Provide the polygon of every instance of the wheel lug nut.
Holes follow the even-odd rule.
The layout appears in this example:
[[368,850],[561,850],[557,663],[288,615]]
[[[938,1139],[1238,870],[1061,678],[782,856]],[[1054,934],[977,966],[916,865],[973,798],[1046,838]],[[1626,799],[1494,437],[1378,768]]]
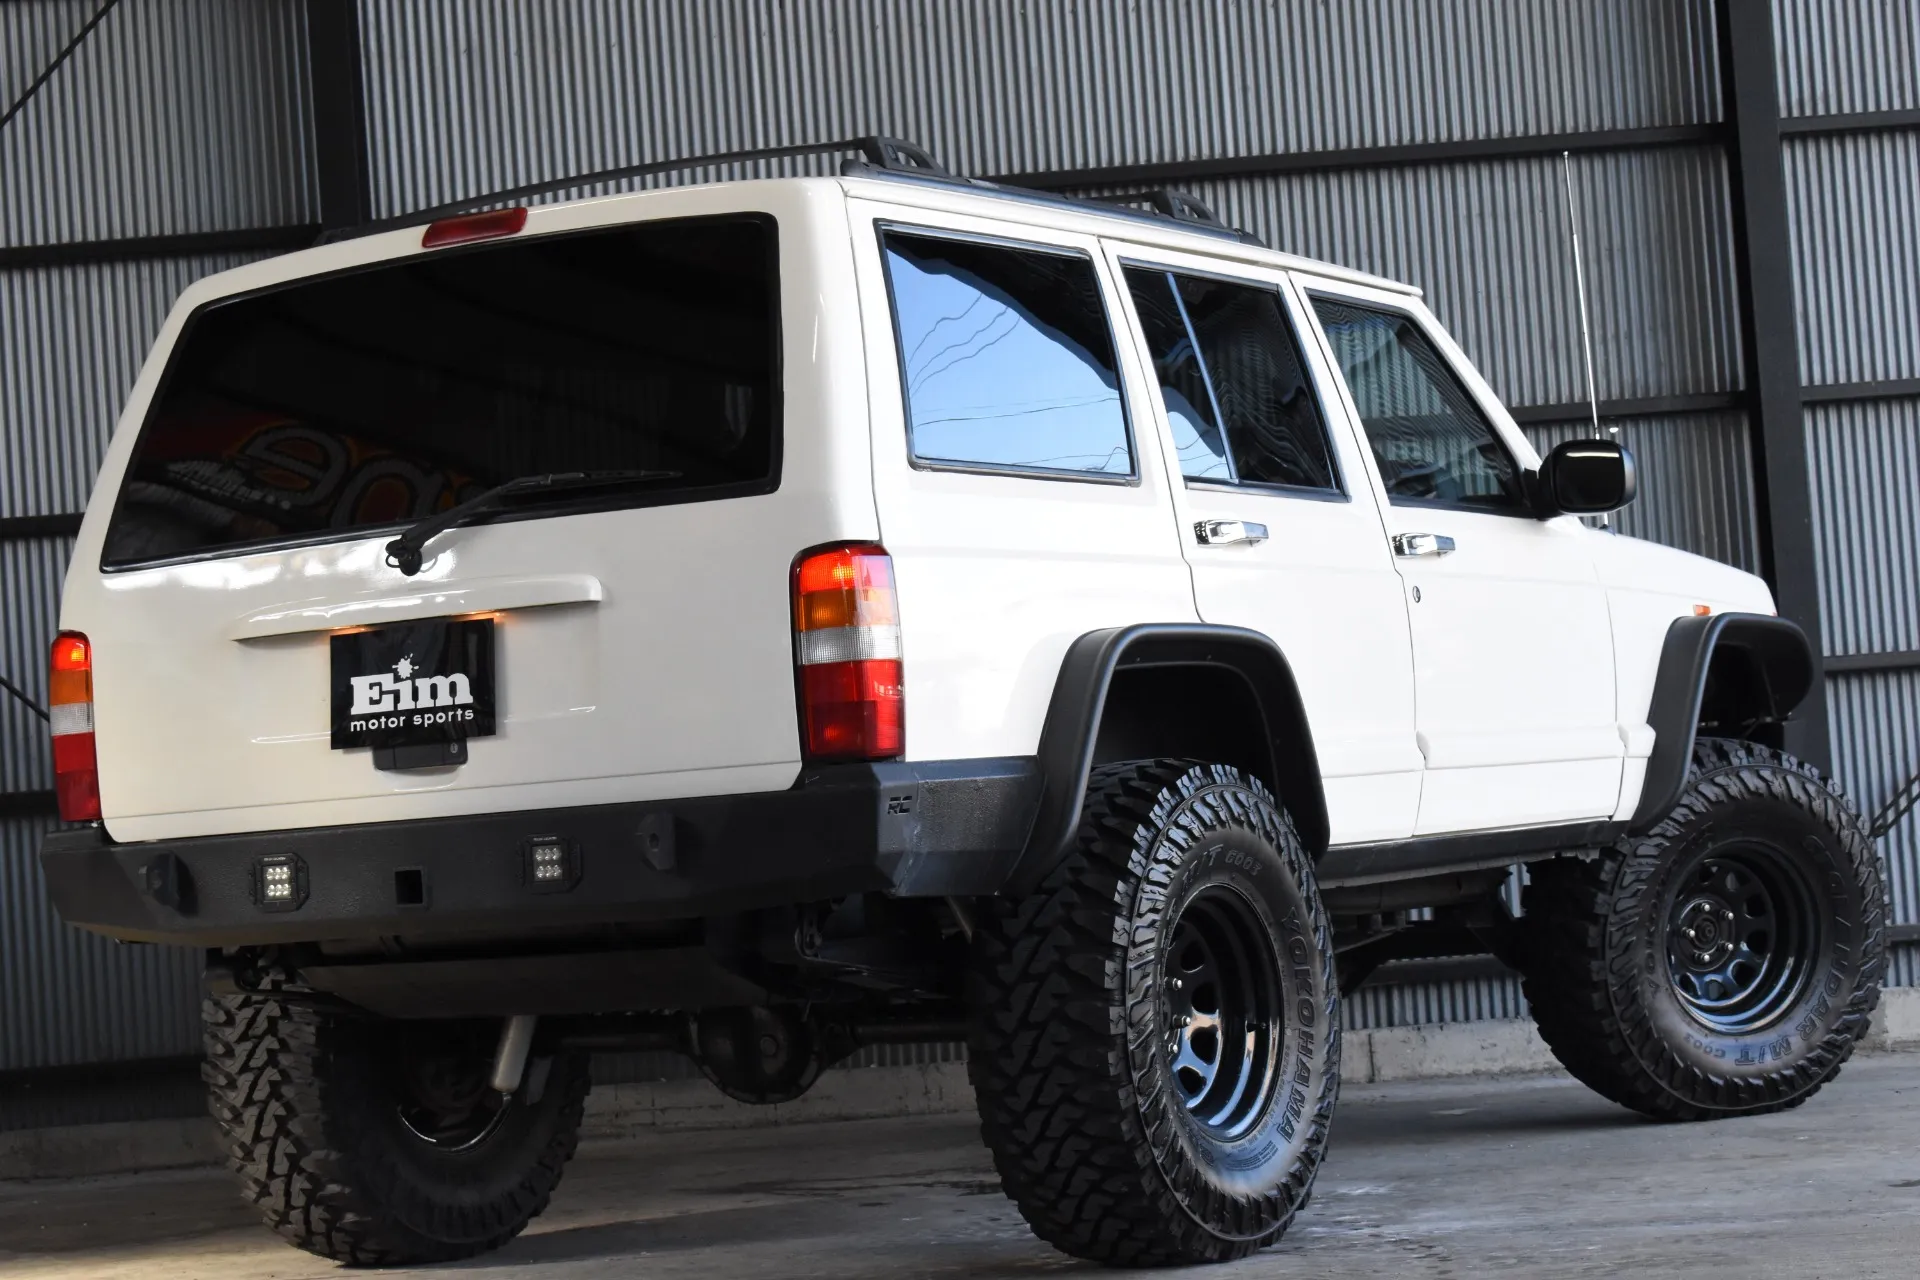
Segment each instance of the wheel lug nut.
[[1176,977],[1169,979],[1169,984],[1171,989],[1177,991],[1183,989],[1183,981]]
[[1184,1028],[1190,1025],[1192,1021],[1191,1015],[1186,1015],[1182,1014],[1178,1020],[1179,1025]]

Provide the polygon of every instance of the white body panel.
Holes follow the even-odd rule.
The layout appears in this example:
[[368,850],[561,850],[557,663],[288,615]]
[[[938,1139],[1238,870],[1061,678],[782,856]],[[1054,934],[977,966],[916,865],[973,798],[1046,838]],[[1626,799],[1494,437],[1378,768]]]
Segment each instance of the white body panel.
[[[1148,400],[1173,488],[1181,540],[1191,565],[1196,600],[1202,620],[1261,631],[1272,637],[1288,659],[1312,727],[1333,844],[1410,837],[1420,802],[1422,761],[1415,738],[1413,659],[1402,586],[1386,547],[1377,496],[1367,477],[1364,447],[1337,417],[1328,422],[1337,464],[1348,488],[1347,501],[1328,501],[1264,490],[1183,481],[1162,396]],[[1207,258],[1123,243],[1110,247],[1114,262],[1233,277],[1280,291],[1324,405],[1333,403],[1334,375],[1307,334],[1311,323],[1302,313],[1283,272],[1227,268]],[[1196,524],[1209,520],[1244,520],[1267,526],[1265,542],[1205,545],[1197,537]],[[1144,375],[1152,356],[1137,344],[1132,354]]]
[[1140,411],[1153,391],[1122,361],[1123,392],[1131,408],[1137,483],[929,469],[912,464],[888,291],[880,258],[878,225],[932,229],[1080,251],[1094,261],[1119,343],[1123,303],[1094,239],[1066,231],[1036,229],[1006,220],[934,212],[907,204],[859,200],[849,204],[861,304],[866,317],[874,486],[884,544],[893,558],[905,634],[908,759],[944,759],[1034,753],[1062,659],[1070,643],[1089,631],[1144,622],[1194,622],[1193,593],[1176,534],[1169,488],[1150,419]]
[[[97,569],[110,506],[160,369],[150,361],[126,411],[77,543],[61,623],[94,638],[97,739],[105,821],[115,839],[131,840],[770,789],[786,786],[799,771],[788,580],[796,552],[825,541],[876,537],[865,433],[836,428],[866,419],[858,312],[849,294],[843,197],[837,182],[737,184],[645,196],[649,218],[758,210],[779,220],[784,378],[784,441],[779,488],[769,495],[462,527],[433,541],[423,571],[412,579],[385,565],[381,536],[104,574]],[[500,719],[496,736],[474,740],[463,767],[398,773],[374,770],[366,752],[329,749],[327,609],[342,610],[334,627],[441,614],[494,614]],[[201,282],[181,297],[157,350],[162,357],[192,309],[215,297],[417,250],[417,229],[281,257]],[[534,209],[527,235],[627,221],[632,199]]]
[[[1453,538],[1456,550],[1443,556],[1393,556],[1407,586],[1414,654],[1418,739],[1426,767],[1416,833],[1422,835],[1609,817],[1618,804],[1625,747],[1617,715],[1613,675],[1613,643],[1607,599],[1591,560],[1592,532],[1570,517],[1541,520],[1526,516],[1390,502],[1369,457],[1369,471],[1385,515],[1386,536],[1430,534]],[[1409,313],[1433,341],[1522,467],[1537,467],[1539,459],[1481,378],[1418,300],[1330,281],[1313,280],[1315,292]],[[1340,402],[1357,434],[1359,416],[1343,388]]]
[[[61,623],[94,639],[95,719],[106,827],[117,840],[133,840],[780,789],[800,772],[788,577],[797,552],[829,542],[881,540],[894,558],[903,632],[907,758],[928,760],[1033,754],[1066,647],[1088,631],[1137,623],[1207,620],[1273,635],[1302,686],[1336,844],[1624,815],[1633,811],[1653,738],[1647,707],[1667,625],[1700,607],[1771,612],[1767,590],[1751,575],[1578,524],[1390,505],[1338,372],[1299,291],[1305,285],[1415,313],[1524,465],[1538,460],[1486,386],[1405,286],[1160,222],[922,182],[854,179],[732,183],[533,209],[525,235],[680,216],[757,210],[778,220],[783,364],[780,485],[762,496],[467,526],[435,540],[418,578],[385,566],[381,535],[110,573],[98,569],[112,506],[168,354],[194,309],[222,296],[418,253],[418,229],[385,233],[260,263],[198,283],[180,298],[128,403],[74,550]],[[1130,483],[924,469],[909,458],[896,345],[875,227],[881,222],[1073,249],[1092,260],[1110,316],[1138,474]],[[1272,283],[1285,297],[1325,407],[1348,501],[1320,501],[1182,482],[1155,380],[1118,271],[1124,259]],[[380,622],[478,613],[497,619],[500,727],[457,768],[386,774],[328,742],[328,634]],[[1258,521],[1271,535],[1259,545],[1199,546],[1192,530],[1205,518]],[[1446,559],[1396,559],[1390,538],[1400,532],[1448,533],[1459,549]]]
[[1714,613],[1737,611],[1772,615],[1776,608],[1764,581],[1723,564],[1630,537],[1595,535],[1590,538],[1597,575],[1607,593],[1615,652],[1617,712],[1626,744],[1625,771],[1614,816],[1624,820],[1635,812],[1656,735],[1647,721],[1662,646],[1671,623],[1702,608]]

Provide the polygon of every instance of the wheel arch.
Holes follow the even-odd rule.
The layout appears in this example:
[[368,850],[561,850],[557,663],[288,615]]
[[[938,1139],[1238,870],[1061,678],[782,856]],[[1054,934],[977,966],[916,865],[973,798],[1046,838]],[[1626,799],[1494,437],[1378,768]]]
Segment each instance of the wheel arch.
[[[1027,844],[1009,879],[1008,888],[1017,893],[1031,888],[1074,839],[1091,769],[1099,763],[1148,755],[1192,755],[1210,747],[1212,762],[1235,764],[1262,778],[1281,797],[1304,843],[1316,859],[1328,846],[1328,823],[1317,758],[1298,686],[1285,656],[1268,636],[1243,628],[1198,624],[1141,624],[1086,633],[1071,644],[1062,663],[1041,736],[1038,755],[1043,779],[1042,797]],[[1143,724],[1140,712],[1152,704],[1177,707],[1171,717]],[[1197,694],[1230,695],[1237,691],[1241,698],[1208,702]]]
[[1800,626],[1787,619],[1761,614],[1727,613],[1676,619],[1667,630],[1647,718],[1656,736],[1630,830],[1638,834],[1657,824],[1676,804],[1684,788],[1696,737],[1704,726],[1719,736],[1749,739],[1778,747],[1779,728],[1813,688],[1819,670],[1810,642]]

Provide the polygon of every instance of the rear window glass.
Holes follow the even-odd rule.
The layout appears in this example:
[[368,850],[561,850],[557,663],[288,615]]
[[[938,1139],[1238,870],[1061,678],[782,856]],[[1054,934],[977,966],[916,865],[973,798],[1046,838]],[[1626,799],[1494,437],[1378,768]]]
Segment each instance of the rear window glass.
[[777,237],[771,218],[733,217],[665,222],[433,254],[218,303],[196,314],[177,346],[135,451],[107,537],[104,563],[111,567],[290,541],[308,541],[415,521],[515,477],[556,472],[644,470],[671,473],[631,487],[549,494],[491,517],[701,500],[766,492],[778,481]]
[[1090,258],[1078,253],[888,232],[884,238],[888,278],[892,292],[912,453],[923,462],[984,469],[1130,476],[1134,468],[1108,319]]

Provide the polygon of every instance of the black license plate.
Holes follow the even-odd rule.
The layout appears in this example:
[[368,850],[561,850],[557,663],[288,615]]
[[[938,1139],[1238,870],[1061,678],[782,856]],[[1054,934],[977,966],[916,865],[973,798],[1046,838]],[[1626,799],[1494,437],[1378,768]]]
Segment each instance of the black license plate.
[[429,744],[491,735],[495,732],[494,621],[437,619],[378,627],[331,637],[331,746],[335,749]]

